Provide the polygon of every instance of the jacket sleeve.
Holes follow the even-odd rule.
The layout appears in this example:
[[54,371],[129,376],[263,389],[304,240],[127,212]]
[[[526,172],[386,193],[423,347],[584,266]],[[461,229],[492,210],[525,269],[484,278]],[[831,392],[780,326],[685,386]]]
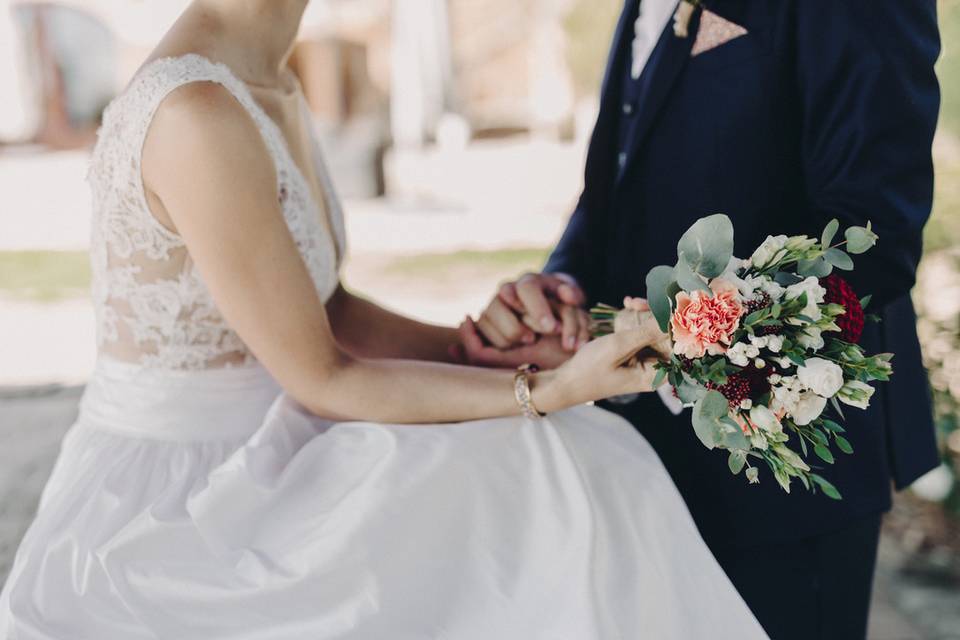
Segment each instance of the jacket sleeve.
[[596,220],[592,220],[588,211],[586,191],[581,196],[560,240],[550,256],[543,270],[550,273],[565,273],[573,276],[584,290],[589,301],[593,302],[599,294],[600,266],[596,263],[603,250],[598,244],[601,240],[594,231]]
[[810,232],[821,228],[832,218],[838,218],[842,227],[871,223],[879,238],[878,245],[866,254],[855,256],[856,270],[846,276],[859,295],[872,294],[877,308],[910,292],[922,250],[922,230],[932,208],[933,186],[931,147],[941,99],[934,67],[940,49],[935,0],[796,0],[796,57],[798,90],[802,115],[801,148],[805,183],[812,221]]

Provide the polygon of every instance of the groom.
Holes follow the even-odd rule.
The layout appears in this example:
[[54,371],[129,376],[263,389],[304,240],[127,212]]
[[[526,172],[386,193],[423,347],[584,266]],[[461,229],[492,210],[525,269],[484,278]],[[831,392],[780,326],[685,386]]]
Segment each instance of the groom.
[[705,0],[675,22],[676,0],[627,0],[617,29],[603,86],[601,106],[586,162],[584,191],[562,238],[542,274],[530,274],[503,287],[478,322],[484,345],[470,329],[464,345],[473,360],[501,362],[539,356],[528,326],[542,335],[577,333],[584,307],[599,302],[618,304],[625,295],[644,295],[646,271],[657,264],[674,264],[678,237],[699,217],[723,211],[736,227],[736,255],[747,256],[769,234],[818,234],[832,217],[845,226],[871,221],[881,240],[876,248],[860,258],[849,280],[859,295],[873,294],[871,308],[883,321],[868,327],[861,342],[868,352],[896,352],[893,382],[881,386],[869,410],[848,412],[847,428],[855,453],[822,472],[845,496],[840,502],[799,490],[787,496],[768,473],[756,487],[727,471],[726,457],[704,449],[689,425],[689,415],[673,416],[655,394],[645,394],[631,404],[606,406],[631,421],[656,449],[688,504],[702,534],[737,588],[773,640],[864,639],[881,516],[891,505],[891,483],[901,489],[938,463],[926,384],[909,293],[921,251],[922,230],[931,208],[933,177],[930,149],[939,107],[939,91],[933,68],[939,51],[935,0]]

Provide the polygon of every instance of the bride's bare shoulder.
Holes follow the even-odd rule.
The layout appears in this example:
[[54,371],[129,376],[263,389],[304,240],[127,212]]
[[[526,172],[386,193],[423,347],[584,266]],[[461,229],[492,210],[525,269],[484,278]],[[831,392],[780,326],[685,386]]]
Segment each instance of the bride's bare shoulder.
[[228,172],[254,180],[269,179],[274,175],[274,168],[264,141],[251,116],[236,98],[223,86],[213,81],[197,81],[180,86],[168,94],[157,110],[149,126],[142,153],[142,172],[146,188],[162,193],[164,184],[187,170],[193,172]]

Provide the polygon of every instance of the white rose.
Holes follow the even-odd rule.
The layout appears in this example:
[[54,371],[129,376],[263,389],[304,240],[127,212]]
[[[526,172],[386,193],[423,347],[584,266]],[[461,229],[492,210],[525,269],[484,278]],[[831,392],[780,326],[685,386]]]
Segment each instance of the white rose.
[[751,344],[744,342],[739,342],[728,348],[725,354],[728,360],[735,365],[743,367],[747,366],[750,360],[759,355],[759,349]]
[[825,346],[825,342],[822,336],[822,330],[819,326],[809,325],[796,335],[798,343],[806,349],[817,351]]
[[768,407],[761,405],[755,405],[750,410],[750,421],[760,429],[772,433],[777,433],[782,432],[782,426],[779,420],[773,412]]
[[857,380],[850,380],[843,385],[838,394],[838,399],[845,404],[862,409],[867,409],[875,390],[871,385]]
[[[819,280],[815,277],[811,276],[800,282],[786,287],[785,296],[788,300],[798,299],[802,294],[807,293],[806,306],[802,309],[800,313],[806,316],[816,323],[822,317],[822,313],[818,305],[823,302],[827,291],[819,284]],[[803,324],[795,319],[791,319],[791,324]]]
[[821,415],[825,408],[827,400],[816,393],[810,392],[805,392],[800,395],[799,400],[794,409],[791,413],[795,423],[799,426],[808,425]]
[[803,386],[826,399],[835,395],[844,385],[843,371],[839,365],[821,358],[811,358],[806,360],[804,364],[797,369],[797,378]]
[[750,259],[753,266],[759,269],[775,262],[775,258],[782,252],[789,238],[783,234],[777,236],[768,236],[761,246],[756,249]]

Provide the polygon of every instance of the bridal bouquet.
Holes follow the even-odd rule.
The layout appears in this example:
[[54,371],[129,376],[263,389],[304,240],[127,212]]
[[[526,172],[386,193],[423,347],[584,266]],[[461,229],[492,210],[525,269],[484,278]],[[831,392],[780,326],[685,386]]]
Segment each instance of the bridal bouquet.
[[814,471],[810,451],[824,464],[834,463],[834,448],[848,455],[853,449],[844,435],[842,405],[866,409],[874,392],[871,382],[889,380],[893,354],[866,355],[858,343],[866,318],[864,312],[869,297],[859,300],[847,282],[833,271],[854,269],[851,255],[867,252],[879,239],[869,226],[847,228],[841,241],[835,242],[840,223],[831,220],[819,240],[804,236],[769,236],[748,260],[733,258],[734,230],[729,218],[721,214],[700,219],[680,238],[676,266],[656,266],[647,276],[647,304],[627,297],[624,309],[602,306],[592,310],[595,334],[601,335],[636,324],[651,312],[670,341],[671,360],[659,363],[655,388],[668,381],[684,406],[692,407],[692,427],[704,446],[729,451],[728,465],[733,474],[744,473],[750,483],[759,483],[759,466],[766,465],[782,488],[789,493],[794,477],[809,490],[840,500],[838,489]]

